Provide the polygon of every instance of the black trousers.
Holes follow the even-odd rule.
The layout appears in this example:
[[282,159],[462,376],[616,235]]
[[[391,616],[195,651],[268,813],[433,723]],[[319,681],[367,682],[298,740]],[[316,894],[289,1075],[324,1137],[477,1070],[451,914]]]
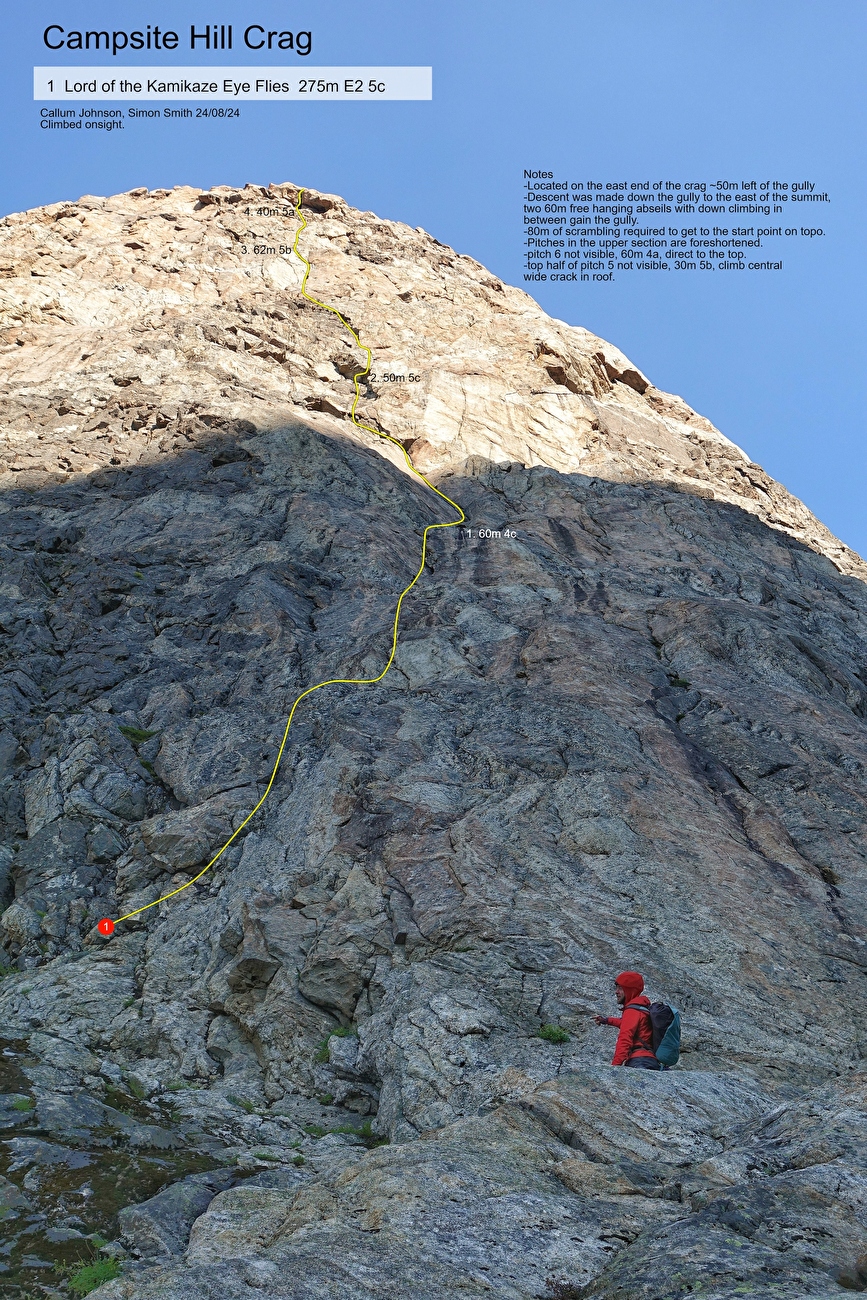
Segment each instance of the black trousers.
[[633,1056],[624,1064],[628,1067],[658,1071],[662,1068],[660,1064],[654,1057],[638,1056]]

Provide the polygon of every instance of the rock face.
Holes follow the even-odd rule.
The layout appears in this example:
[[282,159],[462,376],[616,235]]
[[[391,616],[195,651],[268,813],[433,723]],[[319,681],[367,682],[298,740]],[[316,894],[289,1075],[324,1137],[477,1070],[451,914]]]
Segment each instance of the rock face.
[[[406,603],[396,665],[379,686],[330,688],[300,706],[281,769],[262,811],[200,883],[100,937],[95,922],[142,908],[198,873],[264,792],[293,699],[323,678],[374,676],[386,662],[395,599],[417,568],[422,527],[452,513],[405,469],[396,448],[351,426],[352,377],[365,361],[338,319],[301,298],[294,185],[91,197],[9,217],[0,228],[2,334],[0,804],[4,813],[0,1088],[2,1201],[12,1228],[8,1284],[23,1291],[98,1230],[124,1271],[99,1294],[137,1300],[243,1297],[495,1296],[666,1300],[691,1294],[827,1297],[867,1287],[864,936],[867,568],[705,418],[654,386],[609,343],[549,318],[527,297],[428,236],[309,191],[304,197],[311,294],[341,310],[375,355],[358,418],[395,438],[466,513],[468,527],[433,534],[427,571]],[[635,968],[685,1019],[682,1063],[666,1075],[610,1068],[613,1031],[592,1026],[621,967]],[[565,1030],[568,1042],[538,1037],[544,1024]]]

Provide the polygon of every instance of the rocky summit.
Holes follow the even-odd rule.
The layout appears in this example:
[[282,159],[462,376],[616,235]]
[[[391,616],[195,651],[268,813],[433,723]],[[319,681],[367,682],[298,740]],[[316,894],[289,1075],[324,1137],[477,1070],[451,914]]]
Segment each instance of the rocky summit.
[[[6,217],[0,226],[2,437],[0,444],[0,807],[3,811],[0,1018],[0,1290],[11,1297],[94,1293],[102,1300],[441,1300],[829,1298],[867,1289],[865,827],[867,740],[867,567],[729,439],[596,335],[549,318],[533,300],[427,234],[308,190],[300,195],[309,294],[340,311],[372,353],[372,366],[337,316],[303,298],[295,185],[93,195]],[[593,1013],[615,1014],[612,979],[623,968],[643,972],[650,995],[682,1011],[681,1062],[665,1073],[610,1067],[615,1029],[595,1027]],[[418,568],[423,527],[456,518],[377,433],[388,433],[466,514],[466,525],[431,533],[426,570],[404,605],[396,664],[377,686],[334,685],[301,702],[268,800],[210,871],[184,890],[265,793],[294,698],[321,679],[375,677],[387,662],[396,599]],[[134,912],[106,938],[96,924]]]

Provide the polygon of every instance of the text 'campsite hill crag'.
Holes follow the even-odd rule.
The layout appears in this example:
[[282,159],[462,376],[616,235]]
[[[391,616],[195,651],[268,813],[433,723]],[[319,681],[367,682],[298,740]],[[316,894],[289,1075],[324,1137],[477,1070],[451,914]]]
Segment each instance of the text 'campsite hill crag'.
[[[421,528],[448,510],[402,466],[396,449],[350,425],[353,379],[364,359],[339,320],[301,298],[293,185],[93,196],[8,217],[0,227],[2,333],[0,799],[4,809],[0,1101],[5,1286],[17,1295],[54,1277],[45,1265],[97,1256],[112,1300],[213,1300],[479,1296],[673,1300],[684,1295],[828,1298],[867,1285],[864,942],[867,568],[799,503],[682,400],[659,391],[612,345],[547,317],[531,299],[426,234],[310,191],[303,197],[311,293],[344,313],[375,355],[357,418],[394,437],[466,512],[469,527],[432,538],[429,569],[407,602],[396,666],[378,687],[335,687],[302,704],[274,790],[254,822],[202,882],[102,939],[95,922],[142,907],[192,876],[244,818],[264,788],[292,699],[322,677],[375,675],[386,660],[394,601],[418,564]],[[591,1012],[612,1012],[611,979],[623,966],[644,971],[650,990],[684,1011],[682,1064],[663,1075],[609,1068],[613,1031],[592,1027]],[[569,1032],[565,1044],[538,1037],[546,1023]]]

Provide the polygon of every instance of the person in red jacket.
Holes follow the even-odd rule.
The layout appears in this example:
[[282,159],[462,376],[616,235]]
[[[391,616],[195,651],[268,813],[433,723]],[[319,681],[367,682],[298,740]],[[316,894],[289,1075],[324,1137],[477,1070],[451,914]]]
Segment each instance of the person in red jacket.
[[596,1024],[617,1027],[619,1031],[612,1065],[655,1070],[661,1068],[652,1049],[652,1029],[650,1015],[636,1007],[650,1007],[650,999],[643,994],[644,982],[642,975],[633,971],[620,972],[615,981],[615,993],[618,1005],[625,1008],[620,1017],[604,1017],[598,1014],[594,1018]]

